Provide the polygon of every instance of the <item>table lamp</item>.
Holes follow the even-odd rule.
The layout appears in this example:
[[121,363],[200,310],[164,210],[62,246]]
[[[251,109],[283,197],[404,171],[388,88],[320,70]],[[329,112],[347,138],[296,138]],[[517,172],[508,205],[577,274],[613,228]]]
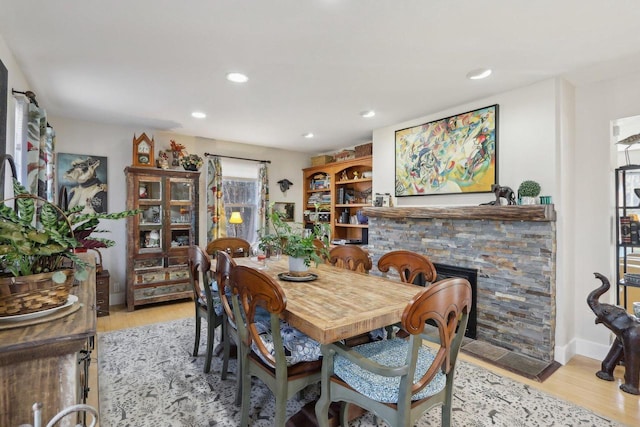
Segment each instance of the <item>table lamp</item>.
[[242,218],[240,212],[236,211],[232,213],[230,219],[229,217],[229,222],[230,224],[234,224],[235,228],[235,237],[238,237],[238,225],[243,223],[243,219]]

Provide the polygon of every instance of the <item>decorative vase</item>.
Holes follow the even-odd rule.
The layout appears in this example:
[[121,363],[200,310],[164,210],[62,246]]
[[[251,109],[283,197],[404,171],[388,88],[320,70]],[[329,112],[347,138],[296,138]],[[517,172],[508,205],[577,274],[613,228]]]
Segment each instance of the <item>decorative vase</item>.
[[305,260],[302,258],[289,257],[289,273],[291,276],[302,277],[309,275],[309,267],[305,264]]
[[194,165],[183,165],[183,168],[188,171],[196,171],[198,170],[196,166]]
[[525,196],[521,197],[521,205],[533,205],[537,204],[537,202],[536,197],[530,197]]

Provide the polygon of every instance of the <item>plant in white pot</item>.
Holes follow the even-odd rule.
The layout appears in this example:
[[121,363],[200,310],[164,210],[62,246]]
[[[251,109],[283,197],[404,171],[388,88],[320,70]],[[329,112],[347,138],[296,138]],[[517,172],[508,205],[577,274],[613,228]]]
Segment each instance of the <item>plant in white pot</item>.
[[540,194],[541,188],[539,184],[535,181],[529,180],[524,180],[520,185],[518,189],[518,196],[520,200],[522,205],[527,205],[536,204],[535,198]]
[[[266,228],[259,231],[259,248],[266,253],[278,250],[283,254],[289,256],[289,273],[293,276],[304,276],[308,275],[308,269],[313,261],[316,265],[323,262],[323,256],[328,256],[328,233],[325,233],[326,224],[315,224],[313,230],[303,228],[302,224],[298,223],[293,223],[284,221],[282,212],[271,209]],[[313,243],[316,239],[323,242],[323,248],[319,248]]]

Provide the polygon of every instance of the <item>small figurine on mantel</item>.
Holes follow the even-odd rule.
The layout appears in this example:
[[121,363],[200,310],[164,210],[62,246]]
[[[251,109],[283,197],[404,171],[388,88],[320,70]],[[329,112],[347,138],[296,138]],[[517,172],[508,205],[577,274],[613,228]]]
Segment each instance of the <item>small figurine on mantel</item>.
[[169,169],[169,160],[167,152],[163,150],[162,149],[159,153],[157,161],[157,167],[161,169]]
[[359,179],[359,175],[358,171],[354,171],[353,174],[353,179],[355,180]]
[[493,191],[496,198],[494,201],[480,204],[483,205],[494,205],[499,206],[503,204],[501,199],[505,199],[507,205],[516,205],[515,194],[511,188],[507,186],[501,186],[497,184],[493,184],[490,189]]

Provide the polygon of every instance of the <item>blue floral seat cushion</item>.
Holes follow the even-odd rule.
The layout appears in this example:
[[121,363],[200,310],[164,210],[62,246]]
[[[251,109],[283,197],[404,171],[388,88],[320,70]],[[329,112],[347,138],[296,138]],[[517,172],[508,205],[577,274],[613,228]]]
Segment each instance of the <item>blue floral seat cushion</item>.
[[[358,392],[376,401],[387,403],[398,403],[400,377],[387,377],[375,374],[354,364],[344,357],[336,355],[334,361],[334,373]],[[392,339],[367,343],[352,348],[365,357],[385,366],[396,367],[404,364],[409,346],[409,341],[401,339]],[[415,383],[430,367],[435,357],[436,352],[429,347],[423,345],[419,350],[418,359],[414,379]],[[435,394],[444,389],[446,384],[446,377],[440,370],[429,384],[419,392],[412,396],[412,400],[419,400]]]
[[[222,316],[224,309],[221,300],[219,296],[217,284],[215,280],[213,280],[210,285],[212,292],[212,299],[214,311],[217,316]],[[205,296],[202,292],[197,302],[201,305],[206,306],[206,301]]]
[[[301,362],[309,362],[318,360],[321,356],[320,344],[300,331],[281,320],[280,323],[280,333],[283,340],[283,344],[287,366],[291,366]],[[260,338],[271,355],[275,356],[273,337],[270,330],[270,318],[266,316],[266,319],[260,320],[256,319],[256,325],[260,334]],[[252,343],[252,350],[268,365],[273,367],[272,364],[263,358],[255,343]]]
[[[260,334],[269,332],[270,318],[270,313],[262,307],[258,306],[255,313],[254,317],[256,324],[257,329]],[[232,319],[229,318],[228,320],[231,327],[237,330],[237,327]],[[244,313],[242,313],[243,317],[244,320]]]

